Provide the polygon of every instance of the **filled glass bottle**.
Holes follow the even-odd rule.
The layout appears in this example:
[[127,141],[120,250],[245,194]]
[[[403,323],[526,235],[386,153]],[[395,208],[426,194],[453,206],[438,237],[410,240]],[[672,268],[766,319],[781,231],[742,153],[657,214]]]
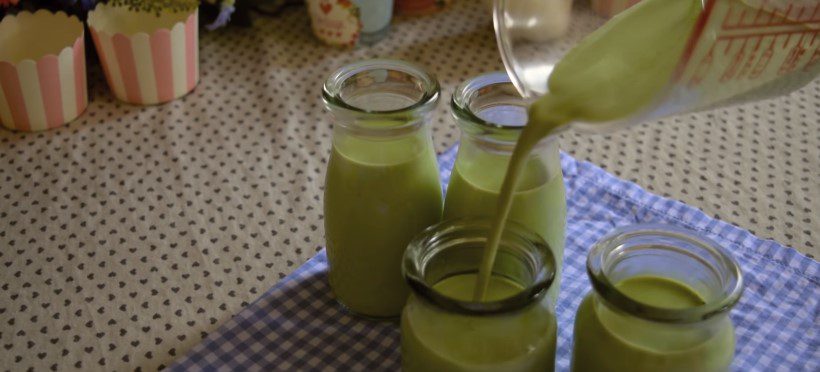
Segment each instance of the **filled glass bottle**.
[[440,220],[442,210],[441,189],[429,123],[430,115],[439,98],[439,86],[434,77],[418,67],[405,62],[388,60],[369,60],[345,66],[333,73],[324,85],[323,99],[334,120],[333,144],[327,170],[324,199],[325,232],[330,269],[329,281],[338,301],[355,314],[378,318],[399,316],[409,291],[401,274],[401,262],[405,249],[414,235]]
[[573,371],[702,371],[728,371],[733,358],[735,345],[734,329],[728,313],[741,296],[743,283],[740,267],[727,251],[713,242],[690,231],[667,225],[645,224],[619,228],[595,244],[588,255],[587,271],[594,290],[582,301],[576,314],[572,363]]
[[[453,115],[461,130],[461,142],[447,190],[444,209],[444,219],[467,217],[494,217],[496,212],[497,201],[514,146],[527,120],[527,109],[530,101],[521,98],[507,75],[503,71],[479,76],[462,83],[455,91],[451,104]],[[558,275],[549,295],[555,300],[559,289],[560,267],[563,258],[566,218],[566,200],[557,139],[550,137],[541,141],[530,154],[515,193],[509,220],[520,224],[538,234],[546,241],[556,260]]]

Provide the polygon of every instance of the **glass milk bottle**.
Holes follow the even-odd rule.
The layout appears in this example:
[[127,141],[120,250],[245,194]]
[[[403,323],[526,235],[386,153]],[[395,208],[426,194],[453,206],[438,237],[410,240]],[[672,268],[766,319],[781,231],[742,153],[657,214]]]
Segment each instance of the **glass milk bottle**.
[[619,228],[598,242],[589,252],[586,269],[594,290],[582,301],[576,314],[572,371],[631,371],[638,372],[663,371],[675,372],[696,371],[728,371],[734,355],[735,339],[729,312],[742,295],[743,283],[740,267],[727,251],[713,242],[690,231],[668,225],[646,224]]
[[[520,133],[527,121],[527,108],[530,101],[522,99],[505,73],[497,72],[476,77],[461,84],[455,91],[451,104],[453,115],[461,130],[461,142],[446,194],[444,212],[444,219],[466,217],[495,217],[499,194],[513,149]],[[566,218],[566,199],[557,140],[553,137],[544,139],[531,153],[516,189],[509,220],[520,224],[539,235],[546,241],[556,260],[559,273],[550,293],[554,301],[559,289],[560,268],[563,254]]]
[[491,221],[487,219],[458,219],[448,220],[430,228],[415,238],[408,248],[404,260],[403,271],[413,291],[402,313],[401,330],[402,370],[407,372],[424,371],[552,371],[554,367],[556,342],[556,321],[552,302],[546,294],[554,279],[554,261],[550,251],[540,236],[515,223],[509,225],[502,238],[496,264],[484,302],[473,302],[472,296]]
[[334,120],[333,144],[327,171],[324,199],[325,232],[330,269],[329,281],[338,301],[353,313],[376,318],[397,317],[400,313],[409,292],[401,274],[401,261],[406,247],[414,235],[440,220],[442,208],[441,191],[436,159],[432,143],[429,119],[439,97],[439,86],[435,78],[420,68],[406,62],[387,60],[369,60],[345,66],[332,74],[324,84],[323,99]]

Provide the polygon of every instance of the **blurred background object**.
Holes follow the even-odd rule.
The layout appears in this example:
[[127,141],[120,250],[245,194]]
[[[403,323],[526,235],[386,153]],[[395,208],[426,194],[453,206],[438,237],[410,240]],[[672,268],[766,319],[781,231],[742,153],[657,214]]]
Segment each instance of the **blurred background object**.
[[382,39],[387,36],[393,13],[393,0],[354,0],[354,3],[358,5],[360,10],[360,18],[362,26],[360,42],[364,44],[372,44]]
[[336,46],[354,47],[359,44],[372,44],[382,39],[388,34],[393,11],[393,0],[305,0],[308,10],[314,35],[325,44]]
[[131,6],[125,2],[113,1],[107,4],[101,4],[89,13],[87,22],[109,86],[117,98],[128,103],[142,105],[152,105],[167,102],[180,97],[192,91],[199,81],[199,58],[198,5],[196,1],[190,1],[172,6],[152,8],[154,4],[145,7]]
[[293,6],[301,6],[305,4],[305,0],[241,0],[236,3],[242,4],[243,3],[248,3],[253,9],[262,14],[272,16],[278,16],[285,8]]
[[602,16],[609,18],[614,16],[624,10],[640,2],[640,0],[590,0],[590,4],[593,11]]
[[83,23],[76,17],[60,12],[53,13],[47,10],[40,10],[36,12],[23,11],[0,20],[0,124],[10,129],[22,131],[39,131],[58,127],[73,120],[84,111],[87,105],[87,90]]
[[437,12],[443,9],[452,3],[455,0],[395,0],[396,14],[406,16],[416,16],[429,14]]

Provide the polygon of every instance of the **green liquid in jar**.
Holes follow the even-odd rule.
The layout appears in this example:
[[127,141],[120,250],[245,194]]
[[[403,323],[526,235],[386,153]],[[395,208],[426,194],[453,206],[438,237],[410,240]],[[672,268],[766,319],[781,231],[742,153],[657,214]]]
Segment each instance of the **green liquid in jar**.
[[644,304],[660,308],[677,309],[684,309],[703,305],[706,303],[699,294],[685,284],[678,282],[668,278],[649,276],[639,276],[629,278],[617,283],[616,286],[621,292],[632,299]]
[[[727,371],[734,354],[734,336],[732,324],[728,317],[707,320],[708,324],[698,325],[665,324],[641,319],[609,308],[600,298],[590,294],[582,302],[576,314],[572,363],[572,371],[628,371],[641,372],[668,371],[672,372],[697,371]],[[667,278],[651,276],[641,276],[627,279],[616,284],[617,288],[624,294],[639,302],[656,307],[671,309],[685,309],[703,305],[705,301],[696,291],[684,284]]]
[[[556,324],[551,304],[546,297],[524,308],[507,313],[492,315],[469,315],[442,310],[415,295],[411,295],[402,315],[401,327],[402,341],[402,370],[411,372],[420,371],[552,371],[554,367],[556,335]],[[433,286],[434,290],[449,297],[464,301],[471,300],[476,282],[476,274],[463,274],[447,278]],[[493,275],[487,288],[486,297],[487,301],[496,301],[515,295],[523,290],[519,283]]]
[[325,196],[325,229],[328,257],[330,264],[329,281],[338,300],[355,313],[375,317],[395,317],[399,315],[410,291],[401,273],[401,263],[404,252],[413,236],[441,219],[442,207],[441,190],[437,165],[431,141],[425,131],[401,139],[383,140],[362,139],[342,134],[335,139],[328,167]]
[[[538,234],[547,242],[555,260],[557,269],[556,278],[549,290],[550,298],[555,302],[559,288],[560,269],[563,256],[566,220],[566,199],[563,179],[558,162],[558,153],[554,158],[556,163],[549,167],[541,163],[544,159],[531,159],[528,163],[513,198],[509,220],[516,222]],[[507,168],[509,158],[494,156],[474,160],[468,156],[457,161],[450,180],[444,207],[444,220],[465,217],[492,217],[496,210],[502,181]],[[556,169],[556,174],[549,174],[547,169]]]
[[482,300],[490,276],[504,226],[511,213],[516,186],[532,148],[541,140],[572,121],[606,122],[629,117],[648,107],[661,93],[672,77],[686,43],[701,10],[701,2],[697,0],[645,0],[625,11],[585,38],[556,65],[548,79],[549,93],[536,101],[529,110],[529,122],[522,132],[515,148],[499,195],[494,226],[489,237],[480,269],[474,300]]

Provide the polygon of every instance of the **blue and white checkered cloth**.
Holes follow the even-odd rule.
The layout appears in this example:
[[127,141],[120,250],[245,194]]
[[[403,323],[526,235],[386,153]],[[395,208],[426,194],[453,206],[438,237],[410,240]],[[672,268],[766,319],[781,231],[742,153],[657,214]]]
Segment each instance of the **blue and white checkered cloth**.
[[[709,217],[693,207],[651,194],[633,183],[621,180],[593,165],[562,153],[562,164],[567,189],[568,211],[567,237],[562,285],[557,308],[559,330],[556,370],[565,371],[569,369],[574,314],[581,299],[590,289],[585,270],[586,252],[596,240],[617,226],[645,222],[673,224],[697,231],[727,247],[741,263],[747,284],[743,297],[732,313],[737,339],[737,351],[733,369],[739,371],[820,371],[820,263],[773,241],[760,239],[742,229]],[[400,337],[398,325],[390,322],[375,322],[348,316],[334,301],[326,279],[327,260],[323,251],[273,287],[172,365],[170,370],[219,370],[258,371],[285,370],[398,370],[400,365]],[[443,184],[447,184],[456,153],[455,147],[439,157]]]

